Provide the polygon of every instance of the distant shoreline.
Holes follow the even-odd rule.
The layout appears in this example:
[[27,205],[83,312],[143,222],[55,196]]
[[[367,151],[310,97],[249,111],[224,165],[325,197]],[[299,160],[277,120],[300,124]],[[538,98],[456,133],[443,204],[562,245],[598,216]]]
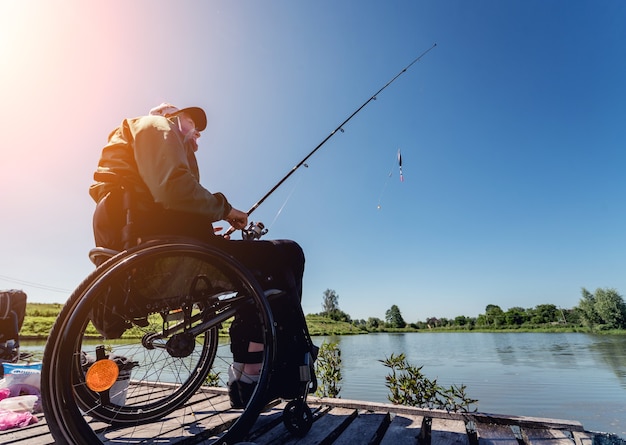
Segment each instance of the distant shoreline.
[[[309,331],[312,336],[352,335],[383,333],[464,333],[480,332],[527,333],[580,333],[606,335],[626,335],[626,330],[596,330],[578,325],[564,324],[552,324],[489,329],[483,328],[438,327],[426,329],[419,329],[408,325],[404,328],[393,328],[383,327],[367,330],[343,321],[338,321],[316,314],[310,314],[306,316]],[[41,341],[47,339],[57,318],[63,307],[61,303],[27,303],[26,314],[20,334],[20,339]],[[98,339],[98,335],[94,335],[93,339]]]
[[[360,331],[355,330],[342,332],[333,331],[329,332],[311,330],[310,335],[326,337],[333,336],[345,336],[371,334],[387,334],[392,333],[413,334],[438,333],[442,334],[451,333],[524,333],[578,333],[594,335],[622,335],[626,336],[626,330],[597,331],[578,329],[569,329],[565,328],[559,329],[497,329],[487,330],[483,329],[463,330],[443,329],[419,330],[414,329],[406,330],[398,330]],[[20,335],[20,341],[46,341],[49,335],[38,334],[32,335]],[[102,337],[96,336],[92,336],[93,340],[103,339]]]

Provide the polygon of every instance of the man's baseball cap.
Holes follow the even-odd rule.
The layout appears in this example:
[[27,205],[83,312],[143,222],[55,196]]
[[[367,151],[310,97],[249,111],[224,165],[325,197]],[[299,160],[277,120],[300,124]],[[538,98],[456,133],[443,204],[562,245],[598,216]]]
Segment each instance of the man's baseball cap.
[[151,115],[157,115],[167,117],[174,116],[181,113],[185,113],[193,120],[198,131],[203,131],[207,125],[207,119],[206,114],[202,108],[196,107],[191,107],[180,109],[168,103],[163,103],[158,106],[151,109],[149,113]]

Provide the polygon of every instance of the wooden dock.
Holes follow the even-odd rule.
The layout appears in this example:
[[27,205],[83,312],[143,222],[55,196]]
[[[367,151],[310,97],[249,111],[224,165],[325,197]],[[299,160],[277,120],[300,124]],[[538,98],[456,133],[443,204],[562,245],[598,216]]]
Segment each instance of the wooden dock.
[[[454,413],[379,403],[374,403],[342,399],[323,399],[308,397],[308,403],[314,413],[314,423],[308,434],[302,438],[296,438],[288,432],[282,422],[283,402],[267,408],[261,415],[248,435],[247,440],[258,445],[300,444],[305,445],[402,445],[406,444],[435,445],[578,445],[607,444],[602,440],[598,440],[599,435],[585,430],[580,422],[575,421],[498,415],[482,413]],[[48,445],[54,443],[43,415],[39,415],[37,423],[26,427],[0,431],[0,445]],[[148,435],[144,443],[174,444],[183,438]]]

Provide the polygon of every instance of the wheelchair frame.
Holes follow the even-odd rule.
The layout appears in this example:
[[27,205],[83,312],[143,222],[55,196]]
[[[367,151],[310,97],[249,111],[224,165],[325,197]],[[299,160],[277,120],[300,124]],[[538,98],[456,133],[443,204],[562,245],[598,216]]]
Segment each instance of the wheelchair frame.
[[[269,401],[270,384],[276,365],[276,338],[275,325],[268,298],[250,271],[234,258],[212,246],[186,238],[155,239],[133,247],[133,219],[130,193],[125,187],[126,229],[124,233],[125,251],[96,248],[89,255],[97,267],[78,287],[68,299],[52,329],[44,351],[41,381],[42,403],[48,426],[57,443],[88,444],[115,442],[133,443],[148,439],[145,432],[152,428],[166,428],[173,443],[231,444],[243,439]],[[259,379],[244,409],[231,408],[225,389],[228,367],[233,361],[227,328],[237,316],[256,326],[263,342],[262,363]],[[302,437],[310,430],[313,419],[305,397],[316,388],[310,353],[305,353],[300,368],[300,395],[288,403],[283,412],[283,422],[290,433]],[[103,313],[123,323],[123,333],[107,338],[95,323]],[[114,359],[125,358],[128,369],[121,369]]]

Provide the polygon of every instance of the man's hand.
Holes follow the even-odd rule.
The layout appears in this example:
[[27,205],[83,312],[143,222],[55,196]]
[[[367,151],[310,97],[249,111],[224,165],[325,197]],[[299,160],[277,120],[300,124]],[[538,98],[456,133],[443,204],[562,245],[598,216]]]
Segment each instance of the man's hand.
[[246,227],[248,223],[248,216],[245,212],[232,208],[226,217],[226,221],[230,223],[233,228],[240,230]]

